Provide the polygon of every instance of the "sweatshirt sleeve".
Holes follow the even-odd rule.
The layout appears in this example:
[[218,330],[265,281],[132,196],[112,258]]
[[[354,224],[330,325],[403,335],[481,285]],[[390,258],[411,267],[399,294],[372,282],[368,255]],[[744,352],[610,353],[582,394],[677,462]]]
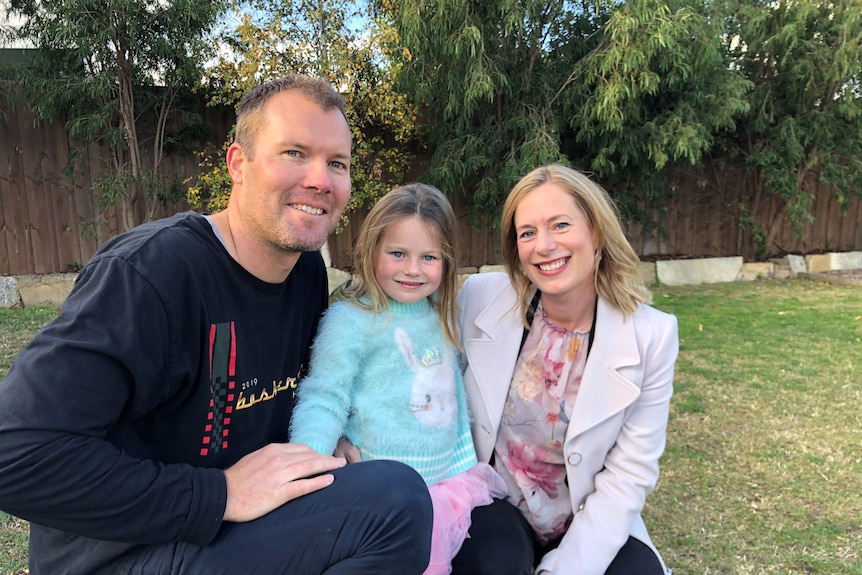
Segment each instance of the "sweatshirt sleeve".
[[124,260],[108,256],[86,267],[57,318],[36,335],[33,341],[19,354],[0,390],[0,508],[26,520],[77,535],[120,542],[151,543],[178,541],[204,545],[214,537],[222,520],[227,494],[223,471],[178,463],[162,463],[133,457],[110,441],[111,431],[119,420],[132,420],[171,393],[171,338],[174,319],[153,287]]
[[363,327],[357,324],[356,316],[360,310],[350,308],[350,303],[338,302],[329,309],[321,320],[312,351],[309,375],[299,382],[297,394],[297,404],[292,414],[290,426],[290,442],[307,444],[320,453],[327,455],[332,454],[344,432],[351,407],[352,393],[363,363]]

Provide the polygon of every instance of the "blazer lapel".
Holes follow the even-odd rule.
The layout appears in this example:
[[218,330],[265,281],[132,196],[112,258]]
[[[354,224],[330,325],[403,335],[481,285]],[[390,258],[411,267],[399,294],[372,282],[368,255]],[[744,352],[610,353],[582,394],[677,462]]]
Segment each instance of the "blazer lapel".
[[640,361],[633,321],[629,318],[625,319],[621,312],[612,307],[604,298],[599,297],[593,346],[590,351],[567,431],[567,438],[572,438],[597,425],[632,404],[640,395],[640,388],[621,374],[620,369],[628,366],[637,365]]
[[482,334],[478,337],[465,338],[463,343],[469,364],[470,377],[465,377],[468,395],[477,394],[486,413],[478,413],[479,402],[471,401],[474,419],[479,423],[486,422],[492,426],[495,435],[505,403],[518,354],[523,329],[514,294],[506,280],[491,304],[476,316],[473,323]]

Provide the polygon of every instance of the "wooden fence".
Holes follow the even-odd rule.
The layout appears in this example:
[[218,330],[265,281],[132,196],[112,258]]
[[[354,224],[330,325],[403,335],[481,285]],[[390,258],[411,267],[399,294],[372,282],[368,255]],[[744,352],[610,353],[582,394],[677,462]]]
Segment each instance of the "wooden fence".
[[[862,201],[855,199],[844,212],[837,198],[830,194],[828,188],[811,177],[806,182],[807,189],[815,196],[811,211],[816,220],[804,226],[799,236],[786,215],[773,222],[780,205],[775,197],[759,197],[751,190],[752,182],[742,166],[714,169],[708,163],[703,172],[673,171],[668,179],[673,190],[673,198],[650,227],[629,223],[625,227],[628,238],[642,259],[673,259],[707,257],[742,256],[749,261],[788,253],[805,254],[862,250]],[[460,243],[461,265],[467,267],[501,263],[499,230],[489,225],[486,219],[478,230],[468,224],[469,205],[464,194],[458,194],[452,200],[460,222]],[[341,268],[350,266],[353,251],[352,244],[365,212],[350,215],[348,227],[329,241],[334,266]],[[767,235],[774,224],[774,236],[762,252],[751,228],[739,225],[746,217],[759,224]]]
[[[29,110],[0,97],[0,275],[44,274],[74,270],[87,261],[102,243],[117,233],[119,215],[116,211],[105,213],[101,219],[92,185],[102,173],[102,168],[108,157],[107,148],[94,144],[75,150],[75,159],[69,167],[70,143],[62,122],[51,123],[38,121]],[[191,153],[167,155],[161,163],[160,169],[179,183],[199,173],[199,159],[193,149]],[[219,146],[233,123],[233,113],[222,109],[207,108],[201,105],[199,111],[209,129],[212,143]],[[164,217],[189,208],[184,201],[161,205],[157,217]],[[139,215],[143,215],[143,199],[139,198]],[[200,150],[209,142],[200,142]]]
[[[94,228],[95,236],[82,233],[97,213],[92,186],[106,151],[94,145],[78,151],[78,158],[70,175],[63,176],[69,153],[69,142],[62,124],[38,123],[27,109],[16,108],[0,99],[0,275],[56,273],[74,269],[88,260],[99,245],[116,233],[110,216],[106,224]],[[760,201],[742,167],[716,169],[708,165],[703,173],[673,172],[669,180],[675,195],[657,222],[665,231],[645,233],[642,225],[628,225],[627,232],[636,251],[644,258],[742,256],[749,260],[762,256],[752,240],[752,231],[740,226],[740,219],[746,215],[768,230],[773,221],[777,201],[769,196]],[[806,183],[815,198],[812,210],[816,221],[805,226],[799,238],[786,218],[776,221],[776,232],[766,255],[862,250],[862,202],[854,199],[846,213],[822,185],[811,179]],[[462,192],[451,199],[461,222],[461,265],[473,267],[501,263],[498,232],[487,220],[479,230],[468,225],[469,204]],[[334,266],[342,268],[350,267],[353,240],[364,212],[353,213],[347,226],[329,241]],[[230,111],[201,109],[217,146],[233,122]],[[180,181],[198,173],[198,158],[193,155],[167,157],[163,169],[173,172]],[[163,207],[160,217],[188,208],[183,202]]]

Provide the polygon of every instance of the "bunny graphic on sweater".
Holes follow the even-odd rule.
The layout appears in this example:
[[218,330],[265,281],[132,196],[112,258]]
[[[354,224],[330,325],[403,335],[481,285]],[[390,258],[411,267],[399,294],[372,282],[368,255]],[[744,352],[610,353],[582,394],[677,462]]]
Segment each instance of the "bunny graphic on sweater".
[[411,410],[417,419],[424,424],[435,427],[445,427],[451,424],[456,416],[458,407],[455,396],[455,384],[451,359],[443,350],[429,349],[419,358],[414,354],[412,340],[402,328],[396,328],[394,333],[397,346],[414,375],[410,405]]

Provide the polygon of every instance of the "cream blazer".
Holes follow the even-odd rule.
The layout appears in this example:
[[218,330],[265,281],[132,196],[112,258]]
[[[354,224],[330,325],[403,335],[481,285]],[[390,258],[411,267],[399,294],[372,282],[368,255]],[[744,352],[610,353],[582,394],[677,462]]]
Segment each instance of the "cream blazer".
[[[676,317],[642,304],[628,319],[601,297],[598,302],[594,338],[563,445],[572,507],[576,514],[558,549],[548,552],[537,569],[535,575],[602,575],[630,534],[655,550],[640,514],[646,498],[656,484],[659,472],[658,462],[664,448],[675,361],[678,353],[678,331]],[[472,420],[471,427],[479,461],[490,461],[520,346],[523,327],[517,297],[506,273],[486,273],[470,276],[460,290],[458,327],[463,346],[462,365]]]

